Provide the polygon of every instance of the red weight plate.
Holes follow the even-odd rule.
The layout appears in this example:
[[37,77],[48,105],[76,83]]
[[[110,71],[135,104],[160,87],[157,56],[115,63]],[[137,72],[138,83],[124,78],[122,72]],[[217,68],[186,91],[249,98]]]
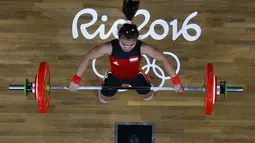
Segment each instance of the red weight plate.
[[205,113],[206,115],[210,115],[212,114],[213,98],[213,86],[214,88],[213,83],[214,79],[213,66],[212,64],[207,64],[206,67],[205,83],[206,87],[206,93],[204,102],[205,104]]
[[40,113],[46,113],[48,112],[48,108],[50,103],[50,94],[49,90],[47,93],[47,85],[51,84],[50,83],[50,77],[49,64],[46,62],[41,62],[38,70],[37,79],[37,87],[36,91],[38,96],[37,102],[38,100],[38,108]]

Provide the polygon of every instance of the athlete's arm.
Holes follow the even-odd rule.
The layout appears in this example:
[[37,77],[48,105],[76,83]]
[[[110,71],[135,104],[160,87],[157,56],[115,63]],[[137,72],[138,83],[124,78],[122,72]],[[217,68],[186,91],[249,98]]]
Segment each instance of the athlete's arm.
[[89,52],[85,54],[84,58],[80,64],[77,70],[77,71],[76,75],[80,77],[82,77],[83,73],[87,67],[89,61],[92,60],[99,58],[105,55],[110,55],[112,51],[112,47],[110,43],[108,42],[100,45],[98,45],[96,46],[88,51]]
[[152,58],[156,59],[158,61],[162,62],[164,66],[164,67],[167,72],[171,77],[171,78],[176,76],[175,72],[170,62],[164,54],[156,48],[148,44],[144,43],[143,43],[141,47],[141,54],[144,54],[150,56]]

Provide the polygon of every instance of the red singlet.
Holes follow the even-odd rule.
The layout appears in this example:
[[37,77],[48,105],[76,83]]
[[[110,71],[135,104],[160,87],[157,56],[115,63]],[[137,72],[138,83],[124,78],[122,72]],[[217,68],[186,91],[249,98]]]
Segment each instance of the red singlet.
[[140,64],[141,60],[141,54],[140,50],[142,42],[139,40],[137,40],[137,42],[134,48],[129,52],[124,52],[121,48],[119,44],[119,40],[117,39],[115,39],[110,42],[112,46],[112,53],[110,56],[110,72],[116,77],[122,80],[125,80],[130,79],[136,77],[139,72],[141,72]]

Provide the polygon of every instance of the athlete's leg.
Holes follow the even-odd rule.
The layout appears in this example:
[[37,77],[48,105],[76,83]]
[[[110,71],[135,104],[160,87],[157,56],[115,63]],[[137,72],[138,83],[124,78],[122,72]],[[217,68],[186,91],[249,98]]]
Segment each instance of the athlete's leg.
[[153,87],[152,86],[151,82],[147,79],[146,75],[142,74],[144,73],[139,73],[134,79],[130,80],[130,85],[133,87],[148,87],[148,89],[141,89],[143,90],[139,89],[141,90],[138,89],[136,90],[138,94],[140,94],[144,99],[145,100],[150,100],[152,99],[154,95],[154,91],[149,89],[151,88],[149,87]]
[[[117,90],[107,90],[103,88],[101,89],[103,90],[99,90],[99,98],[102,103],[108,103],[108,101],[112,100],[114,95],[116,94]],[[105,77],[100,85],[105,86],[112,86],[110,87],[115,86],[120,87],[122,83],[121,82],[117,77],[114,77],[110,72],[109,74],[108,72],[107,77]]]

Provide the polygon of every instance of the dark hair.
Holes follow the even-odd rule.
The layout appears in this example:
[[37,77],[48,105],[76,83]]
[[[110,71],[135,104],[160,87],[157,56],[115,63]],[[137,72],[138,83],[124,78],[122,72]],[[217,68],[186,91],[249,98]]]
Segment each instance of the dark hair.
[[139,35],[139,32],[136,25],[134,24],[122,24],[124,25],[120,28],[119,32],[118,36],[119,34],[119,38],[124,37],[122,38],[131,39],[137,39]]
[[[126,17],[128,21],[132,21],[133,18],[139,8],[140,2],[140,0],[124,0],[123,4],[122,11]],[[119,38],[122,37],[126,38],[127,39],[137,39],[139,35],[139,32],[136,25],[134,24],[130,24],[126,23],[124,24],[123,24],[119,31],[118,36],[119,34]]]

